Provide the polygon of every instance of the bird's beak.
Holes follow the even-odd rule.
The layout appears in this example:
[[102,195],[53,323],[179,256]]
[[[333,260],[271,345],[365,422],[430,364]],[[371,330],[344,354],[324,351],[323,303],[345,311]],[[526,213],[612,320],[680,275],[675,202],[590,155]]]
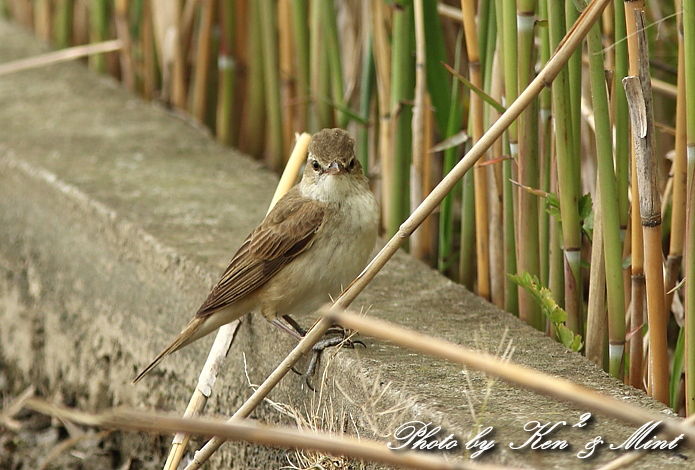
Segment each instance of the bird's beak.
[[345,170],[341,164],[334,160],[326,170],[326,173],[330,175],[337,175],[345,172]]

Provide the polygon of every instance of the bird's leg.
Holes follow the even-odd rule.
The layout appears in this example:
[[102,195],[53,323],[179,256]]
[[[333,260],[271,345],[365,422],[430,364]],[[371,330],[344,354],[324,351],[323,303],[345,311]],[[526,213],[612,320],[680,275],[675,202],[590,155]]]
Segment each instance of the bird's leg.
[[282,318],[302,337],[306,335],[307,331],[299,325],[297,321],[293,319],[290,315],[284,315]]

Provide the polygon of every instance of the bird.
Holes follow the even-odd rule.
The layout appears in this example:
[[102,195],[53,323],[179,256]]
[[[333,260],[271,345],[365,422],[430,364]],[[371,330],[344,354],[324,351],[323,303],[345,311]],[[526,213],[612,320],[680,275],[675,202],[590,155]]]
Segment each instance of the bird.
[[[267,320],[296,337],[302,337],[304,332],[292,316],[311,313],[338,295],[364,268],[375,245],[378,231],[379,208],[362,167],[355,154],[355,141],[347,131],[336,128],[321,130],[312,136],[308,148],[308,155],[301,181],[284,195],[241,245],[220,278],[194,316],[181,332],[132,382],[137,383],[167,356],[248,313],[260,313]],[[281,318],[288,322],[292,329],[282,322]]]

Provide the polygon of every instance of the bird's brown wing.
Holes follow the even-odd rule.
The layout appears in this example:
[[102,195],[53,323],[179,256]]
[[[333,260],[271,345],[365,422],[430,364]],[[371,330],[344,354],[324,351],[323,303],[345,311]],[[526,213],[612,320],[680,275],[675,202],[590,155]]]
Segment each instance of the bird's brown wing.
[[245,240],[220,279],[196,314],[196,318],[205,317],[228,306],[232,303],[259,288],[275,275],[280,269],[311,245],[324,220],[325,206],[319,202],[303,197],[296,186],[281,199],[263,221]]

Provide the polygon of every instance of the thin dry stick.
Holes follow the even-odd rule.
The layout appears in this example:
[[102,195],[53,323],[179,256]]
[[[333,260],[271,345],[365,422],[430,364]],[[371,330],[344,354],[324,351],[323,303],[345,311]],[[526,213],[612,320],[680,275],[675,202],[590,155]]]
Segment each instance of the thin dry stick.
[[[221,366],[231,346],[235,334],[239,325],[239,320],[222,326],[218,331],[217,335],[199,378],[197,386],[184,414],[184,418],[197,416],[205,405],[212,392],[212,388]],[[279,199],[294,185],[301,166],[306,159],[307,150],[311,135],[304,133],[297,137],[297,142],[279,182],[269,207],[268,212],[272,209]],[[179,432],[174,437],[168,458],[164,466],[164,470],[176,469],[183,455],[190,436]]]
[[12,73],[45,66],[51,64],[69,61],[96,54],[117,51],[123,47],[123,42],[119,39],[68,48],[36,56],[9,62],[0,65],[0,76]]
[[31,399],[25,404],[30,409],[84,425],[113,429],[166,434],[174,432],[182,432],[199,435],[218,435],[231,439],[278,447],[313,450],[339,456],[344,455],[363,460],[374,461],[396,466],[417,469],[485,469],[500,468],[499,466],[479,465],[463,462],[451,462],[443,458],[415,451],[394,452],[381,442],[344,436],[331,436],[324,433],[301,431],[297,429],[267,426],[251,421],[228,423],[219,420],[170,417],[164,414],[130,410],[115,410],[97,414],[91,414],[64,408],[36,399]]
[[476,369],[535,392],[574,404],[635,425],[641,426],[650,421],[662,422],[662,429],[665,434],[673,438],[683,435],[691,447],[695,447],[695,428],[675,419],[667,418],[663,415],[604,395],[598,392],[565,379],[558,378],[521,365],[509,363],[494,356],[469,349],[454,343],[410,330],[387,321],[370,318],[346,311],[340,312],[333,308],[322,311],[328,321],[392,343]]
[[[595,0],[586,7],[573,27],[561,42],[556,52],[536,77],[508,108],[507,110],[432,191],[421,204],[401,226],[399,230],[389,241],[363,271],[348,287],[335,302],[331,310],[339,311],[347,307],[369,283],[397,251],[407,238],[438,205],[476,161],[483,155],[547,84],[551,83],[597,20],[610,0]],[[279,382],[292,367],[325,333],[332,323],[323,317],[316,324],[235,414],[229,421],[247,417]],[[194,460],[187,466],[186,470],[198,469],[225,441],[221,438],[214,438],[195,454]]]

